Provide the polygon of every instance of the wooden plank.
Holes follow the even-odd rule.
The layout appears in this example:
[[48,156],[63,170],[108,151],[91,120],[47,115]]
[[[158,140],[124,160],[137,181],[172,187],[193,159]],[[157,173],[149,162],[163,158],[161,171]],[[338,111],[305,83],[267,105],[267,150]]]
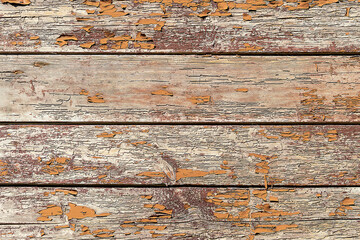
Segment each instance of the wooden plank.
[[210,121],[223,122],[360,122],[360,84],[358,77],[360,70],[360,62],[358,57],[326,57],[314,56],[282,57],[278,56],[272,57],[249,56],[245,57],[227,56],[158,56],[0,56],[1,72],[0,121],[98,121],[121,122],[204,122]]
[[358,167],[358,160],[360,156],[360,125],[333,126],[180,126],[27,126],[10,126],[0,127],[0,179],[1,183],[84,184],[164,184],[169,185],[188,184],[211,185],[298,185],[360,185],[360,175]]
[[92,239],[96,237],[113,237],[117,239],[151,238],[168,239],[212,239],[216,238],[259,239],[322,239],[357,238],[360,234],[358,226],[360,219],[360,192],[359,188],[308,188],[286,189],[282,188],[268,189],[200,188],[95,188],[60,189],[48,188],[16,188],[6,187],[1,190],[0,204],[1,208],[0,223],[0,234],[5,239],[27,239],[31,236],[38,238]]
[[[50,1],[30,0],[2,0],[0,4],[0,24],[2,28],[0,34],[0,47],[1,51],[32,52],[168,52],[297,52],[358,52],[360,47],[358,41],[360,35],[357,22],[360,12],[357,1],[322,0],[290,1],[261,1],[241,0],[231,1],[217,0],[213,2],[206,0],[199,1],[185,0],[170,1],[160,0],[153,1],[147,0],[123,1],[101,0]],[[21,3],[15,6],[8,3]]]

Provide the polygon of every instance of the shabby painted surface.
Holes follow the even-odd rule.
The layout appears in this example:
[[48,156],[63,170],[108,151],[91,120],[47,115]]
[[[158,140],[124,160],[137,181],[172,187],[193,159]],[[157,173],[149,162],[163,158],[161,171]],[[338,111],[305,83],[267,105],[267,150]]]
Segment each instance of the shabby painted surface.
[[0,233],[3,239],[55,239],[92,239],[96,238],[147,239],[285,239],[322,239],[357,238],[360,234],[358,226],[360,219],[360,213],[359,202],[360,194],[358,188],[271,188],[267,189],[209,188],[134,188],[119,189],[115,188],[73,188],[69,189],[49,188],[20,188],[2,187],[0,202],[1,209],[0,224]]
[[360,83],[358,79],[360,72],[360,62],[358,57],[346,56],[232,56],[103,56],[28,56],[0,56],[0,82],[2,89],[0,96],[0,121],[27,121],[130,122],[267,122],[360,122]]
[[100,125],[74,126],[19,125],[21,126],[0,126],[0,183],[83,184],[116,184],[121,185],[136,184],[145,186],[152,184],[175,185],[187,184],[200,185],[268,185],[307,185],[311,186],[322,185],[360,185],[360,177],[357,163],[360,156],[360,125],[337,126],[183,126],[114,126]]
[[359,42],[358,19],[360,14],[358,1],[320,0],[308,0],[304,1],[292,0],[283,1],[251,0],[226,1],[222,0],[129,0],[123,1],[101,0],[48,1],[38,0],[2,0],[0,4],[0,25],[0,47],[1,51],[24,52],[137,52],[145,53],[150,52],[177,53],[187,52],[238,53],[269,52],[359,52]]

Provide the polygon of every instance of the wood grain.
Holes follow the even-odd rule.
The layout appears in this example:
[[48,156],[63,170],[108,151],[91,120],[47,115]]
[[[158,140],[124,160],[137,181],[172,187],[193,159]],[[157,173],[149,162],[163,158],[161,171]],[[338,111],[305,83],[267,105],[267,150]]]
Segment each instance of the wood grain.
[[267,189],[211,188],[87,188],[64,189],[44,188],[14,188],[6,187],[1,190],[0,204],[1,208],[0,223],[0,233],[3,239],[27,239],[32,238],[65,239],[89,239],[98,238],[135,239],[141,238],[178,239],[252,239],[321,239],[358,238],[360,233],[358,226],[360,219],[360,193],[358,188],[335,188],[317,189],[301,188],[291,189],[281,188]]
[[30,121],[45,122],[49,121],[152,122],[332,122],[360,122],[360,83],[357,78],[360,73],[360,62],[358,57],[284,56],[265,57],[255,56],[239,57],[231,56],[93,56],[0,56],[1,70],[0,121]]
[[0,23],[2,27],[0,33],[0,51],[29,52],[159,52],[167,53],[196,52],[230,52],[237,53],[268,52],[272,53],[281,52],[358,52],[360,47],[359,42],[358,20],[360,13],[357,1],[321,0],[290,1],[246,0],[227,1],[221,0],[212,1],[208,0],[195,1],[191,0],[135,0],[131,1],[91,0],[58,1],[52,0],[2,0],[0,4]]
[[140,184],[144,186],[151,184],[179,185],[184,184],[207,185],[282,185],[306,185],[310,186],[321,185],[360,185],[360,174],[357,163],[360,156],[360,125],[335,126],[166,126],[72,126],[1,126],[0,131],[0,179],[1,183],[34,184]]

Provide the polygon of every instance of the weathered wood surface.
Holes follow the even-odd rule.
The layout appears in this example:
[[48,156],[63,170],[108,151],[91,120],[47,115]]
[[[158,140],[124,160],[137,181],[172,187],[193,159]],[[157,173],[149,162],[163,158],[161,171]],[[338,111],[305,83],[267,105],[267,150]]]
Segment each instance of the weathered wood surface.
[[[216,0],[212,1],[208,0],[195,1],[191,0],[135,0],[131,1],[91,0],[58,1],[54,0],[2,0],[0,4],[0,47],[1,51],[32,52],[38,51],[55,52],[207,52],[353,52],[358,52],[360,48],[359,41],[360,35],[358,22],[360,13],[358,0],[343,1],[335,0],[290,0],[284,1],[240,0],[232,1]],[[18,6],[10,3],[23,3]]]
[[208,121],[221,122],[332,122],[360,122],[360,83],[358,79],[360,72],[360,62],[358,57],[316,57],[300,56],[296,57],[220,56],[205,57],[201,56],[48,56],[0,56],[0,82],[2,90],[0,96],[0,121],[98,121],[121,122],[204,122]]
[[360,221],[360,193],[359,188],[310,188],[287,189],[283,188],[267,189],[199,188],[93,188],[59,189],[49,188],[17,188],[3,187],[1,191],[0,204],[1,208],[0,223],[0,232],[2,239],[27,239],[34,238],[63,239],[92,239],[96,237],[101,238],[132,239],[149,239],[153,238],[166,239],[299,239],[333,239],[350,238],[355,239],[360,236],[358,225]]
[[0,179],[1,183],[82,184],[163,184],[171,185],[186,184],[211,185],[277,185],[360,185],[360,175],[358,164],[360,153],[360,125],[334,126],[163,126],[76,126],[1,126],[0,131]]

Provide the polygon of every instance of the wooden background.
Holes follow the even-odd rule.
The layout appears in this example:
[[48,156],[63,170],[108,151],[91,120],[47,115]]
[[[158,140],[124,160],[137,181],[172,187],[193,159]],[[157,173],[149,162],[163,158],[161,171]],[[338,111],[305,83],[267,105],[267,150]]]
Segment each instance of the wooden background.
[[0,239],[241,239],[245,240],[292,239],[360,239],[360,57],[360,9],[358,0],[237,0],[233,1],[217,0],[0,0]]

